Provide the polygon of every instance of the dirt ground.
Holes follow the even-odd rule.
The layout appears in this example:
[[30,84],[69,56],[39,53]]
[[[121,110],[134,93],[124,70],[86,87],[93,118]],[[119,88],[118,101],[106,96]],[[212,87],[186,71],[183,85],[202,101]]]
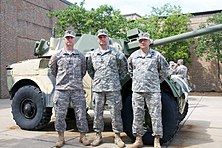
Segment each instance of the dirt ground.
[[191,92],[190,91],[189,96],[222,96],[222,92]]

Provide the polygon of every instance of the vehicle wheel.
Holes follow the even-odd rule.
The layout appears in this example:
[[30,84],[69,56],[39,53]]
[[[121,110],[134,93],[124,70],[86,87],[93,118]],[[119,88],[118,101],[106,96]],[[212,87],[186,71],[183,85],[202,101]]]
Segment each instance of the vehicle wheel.
[[189,104],[190,103],[186,102],[183,113],[181,115],[180,121],[182,121],[186,116],[188,112]]
[[122,114],[123,127],[124,131],[131,140],[134,141],[135,139],[135,138],[132,132],[133,115],[132,104],[132,95],[131,93],[128,97],[124,98],[123,99],[123,106],[121,114]]
[[[163,138],[161,139],[161,143],[164,143],[170,140],[173,136],[178,128],[179,120],[179,112],[177,103],[173,97],[171,95],[164,92],[162,92],[162,114],[163,134]],[[131,140],[133,141],[136,139],[135,138],[132,133],[133,112],[132,107],[132,99],[131,101],[132,96],[130,95],[125,99],[123,103],[122,116],[124,131]],[[143,138],[143,143],[148,145],[152,145],[154,140],[152,135],[152,130],[148,130],[146,129],[145,133],[142,138]],[[151,125],[150,125],[146,125],[144,126],[151,127]],[[148,117],[147,115],[144,116]]]
[[19,89],[15,94],[13,98],[12,105],[11,104],[12,110],[13,118],[18,126],[19,126],[23,129],[30,130],[38,130],[44,128],[49,122],[51,118],[52,112],[52,108],[49,108],[45,107],[45,101],[42,93],[39,88],[29,85],[28,86],[24,86]]
[[67,112],[66,118],[75,120],[75,116],[74,109],[73,108],[69,108],[68,107]]

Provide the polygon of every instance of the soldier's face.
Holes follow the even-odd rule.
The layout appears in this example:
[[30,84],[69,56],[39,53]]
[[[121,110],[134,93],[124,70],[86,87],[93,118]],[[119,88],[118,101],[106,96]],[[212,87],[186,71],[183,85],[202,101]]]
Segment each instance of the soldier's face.
[[139,45],[141,49],[148,49],[150,44],[150,40],[144,39],[140,39],[139,41]]
[[66,38],[65,36],[65,44],[68,46],[74,46],[75,38],[71,36],[67,36]]
[[102,36],[98,36],[98,42],[100,45],[101,46],[107,46],[108,44],[108,40],[109,42],[108,36],[104,35],[100,35]]

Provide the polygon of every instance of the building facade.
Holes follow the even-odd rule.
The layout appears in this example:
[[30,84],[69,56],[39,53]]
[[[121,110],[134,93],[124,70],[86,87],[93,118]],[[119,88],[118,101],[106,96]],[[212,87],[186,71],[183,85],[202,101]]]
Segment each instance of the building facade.
[[53,25],[53,20],[47,17],[47,13],[53,10],[56,10],[64,8],[72,4],[64,0],[0,0],[0,67],[1,65],[0,77],[1,81],[0,86],[0,98],[9,98],[9,95],[6,82],[6,66],[13,63],[23,60],[33,58],[37,58],[33,54],[33,50],[36,40],[43,38],[49,38],[51,35],[51,29]]
[[[190,61],[191,59],[191,64],[187,64],[186,66],[188,67],[188,77],[192,90],[198,92],[222,92],[222,84],[218,78],[218,67],[217,62],[214,58],[210,61],[206,62],[204,58],[198,57],[196,55],[192,46],[190,49],[191,54]],[[205,23],[210,16],[211,18],[213,14],[220,13],[222,12],[222,10],[213,10],[215,11],[210,11],[193,13],[192,16],[191,18],[190,16],[191,22],[191,26],[193,30],[194,30],[198,29],[200,24],[203,23]],[[220,78],[222,81],[222,72],[220,72]],[[222,69],[222,64],[220,64],[220,69]]]

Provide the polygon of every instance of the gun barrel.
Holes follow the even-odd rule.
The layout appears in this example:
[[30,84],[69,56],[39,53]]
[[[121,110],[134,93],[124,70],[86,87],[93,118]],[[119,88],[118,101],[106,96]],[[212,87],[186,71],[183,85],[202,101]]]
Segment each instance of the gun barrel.
[[184,33],[182,34],[177,35],[168,37],[162,39],[158,39],[153,42],[152,46],[157,46],[165,44],[172,42],[178,41],[181,40],[190,38],[203,35],[206,34],[212,33],[214,32],[221,31],[222,29],[222,24],[218,24],[220,25],[217,25],[210,27],[205,28],[193,31]]

